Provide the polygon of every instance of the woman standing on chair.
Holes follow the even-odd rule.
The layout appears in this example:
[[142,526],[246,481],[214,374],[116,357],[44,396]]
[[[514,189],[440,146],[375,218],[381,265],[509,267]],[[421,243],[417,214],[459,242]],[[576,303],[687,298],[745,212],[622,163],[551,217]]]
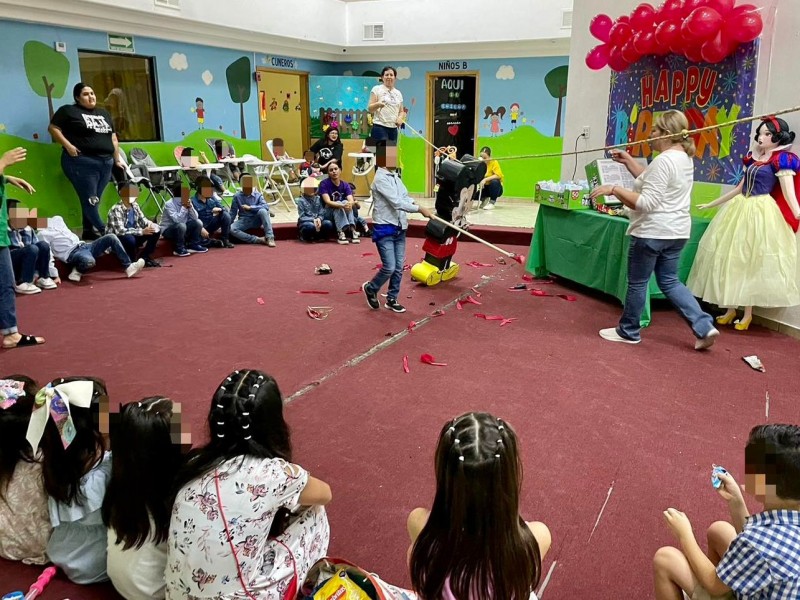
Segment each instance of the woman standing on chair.
[[48,130],[55,141],[63,146],[61,161],[62,169],[74,188],[80,200],[83,220],[83,240],[92,241],[105,233],[105,227],[97,206],[110,179],[113,165],[125,168],[119,157],[119,148],[112,117],[108,111],[98,107],[94,89],[82,82],[75,85],[73,89],[74,104],[61,106],[53,116]]
[[404,115],[402,94],[395,86],[397,74],[396,69],[391,66],[385,66],[381,73],[381,83],[373,87],[370,93],[368,108],[373,117],[373,123],[371,136],[375,141],[383,140],[398,141],[398,128],[403,122]]
[[503,174],[498,161],[491,158],[491,147],[485,146],[480,149],[480,157],[486,164],[486,175],[479,184],[481,191],[481,199],[480,208],[487,210],[493,210],[497,200],[503,193]]

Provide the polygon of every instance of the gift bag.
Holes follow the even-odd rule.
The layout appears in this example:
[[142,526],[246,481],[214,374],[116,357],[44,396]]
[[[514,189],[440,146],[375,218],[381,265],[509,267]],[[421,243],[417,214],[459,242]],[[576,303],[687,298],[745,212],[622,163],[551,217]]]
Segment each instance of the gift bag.
[[377,575],[368,572],[345,560],[331,557],[326,557],[316,562],[309,571],[296,596],[296,600],[417,600],[417,596],[413,592],[396,587],[381,580]]

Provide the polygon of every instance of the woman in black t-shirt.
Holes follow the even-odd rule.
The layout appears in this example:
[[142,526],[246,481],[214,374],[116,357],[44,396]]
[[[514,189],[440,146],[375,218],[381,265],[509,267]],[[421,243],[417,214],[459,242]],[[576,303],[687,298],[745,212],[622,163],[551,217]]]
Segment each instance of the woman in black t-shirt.
[[61,161],[63,171],[72,184],[80,200],[83,218],[83,240],[90,240],[104,234],[105,226],[99,214],[97,206],[110,179],[113,165],[123,167],[118,154],[118,142],[110,113],[104,109],[97,107],[97,100],[93,88],[81,82],[73,87],[74,104],[61,106],[54,115],[48,129],[54,140],[63,146]]
[[316,162],[318,162],[323,173],[327,172],[327,169],[330,163],[335,160],[342,169],[343,145],[339,138],[339,132],[337,128],[331,127],[325,133],[325,137],[319,140],[312,145],[310,150],[315,153]]

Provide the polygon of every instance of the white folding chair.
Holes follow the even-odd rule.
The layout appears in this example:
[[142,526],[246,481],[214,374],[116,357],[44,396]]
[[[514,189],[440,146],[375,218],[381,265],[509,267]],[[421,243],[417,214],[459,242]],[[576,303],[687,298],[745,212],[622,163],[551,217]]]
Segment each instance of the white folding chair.
[[[292,202],[292,206],[296,206],[296,200],[292,192],[292,188],[299,188],[300,181],[292,182],[289,181],[289,172],[304,162],[304,159],[295,159],[283,154],[280,156],[276,155],[275,150],[276,145],[282,146],[282,139],[277,138],[265,141],[270,161],[276,164],[271,166],[269,177],[271,180],[280,182],[279,187],[280,197],[288,211],[292,210],[284,198],[284,193],[287,193]],[[280,144],[275,144],[276,140],[280,141]]]

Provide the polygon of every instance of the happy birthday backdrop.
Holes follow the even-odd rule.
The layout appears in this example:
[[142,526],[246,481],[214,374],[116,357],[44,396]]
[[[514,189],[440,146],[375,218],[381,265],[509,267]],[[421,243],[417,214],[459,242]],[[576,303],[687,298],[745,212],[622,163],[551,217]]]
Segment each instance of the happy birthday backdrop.
[[[734,53],[718,63],[693,62],[677,54],[644,57],[623,71],[612,73],[606,143],[610,145],[648,139],[655,118],[659,113],[669,109],[682,110],[687,116],[691,129],[712,125],[723,125],[737,119],[752,116],[755,90],[758,52],[758,40],[739,46]],[[708,131],[695,136],[697,151],[695,158],[695,181],[736,185],[742,176],[742,156],[749,151],[751,124],[742,124]],[[630,148],[632,155],[649,157],[652,151],[648,143]]]

